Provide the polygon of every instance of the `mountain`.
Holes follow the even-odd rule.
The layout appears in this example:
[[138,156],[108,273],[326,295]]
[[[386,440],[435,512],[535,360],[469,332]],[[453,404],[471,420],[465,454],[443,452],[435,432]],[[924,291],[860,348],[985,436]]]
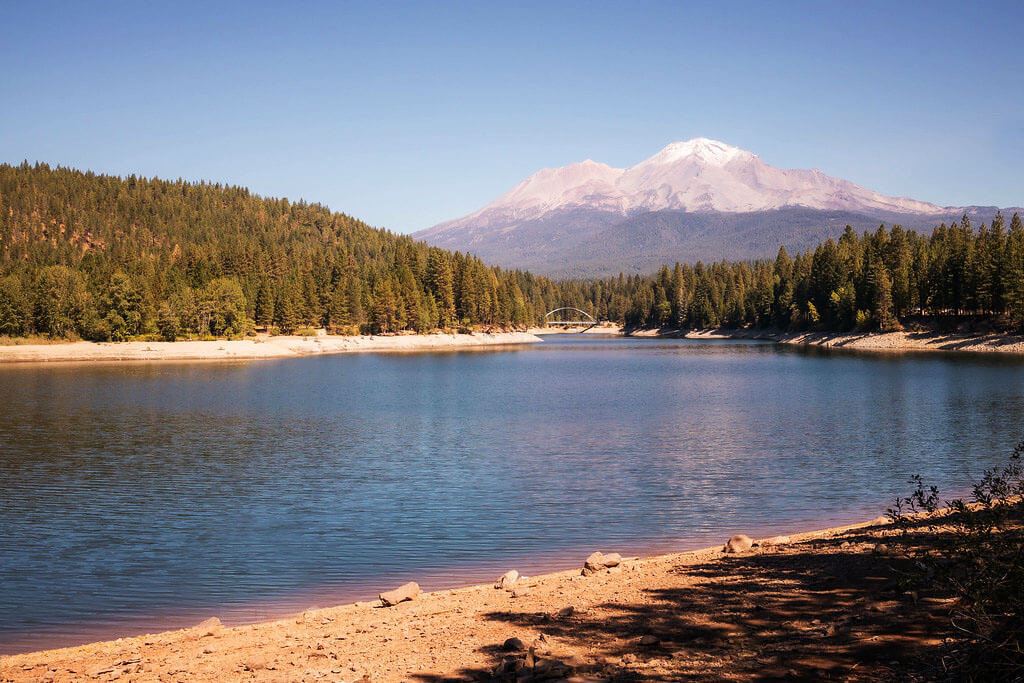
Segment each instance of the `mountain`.
[[[625,170],[590,160],[535,173],[498,199],[472,214],[416,233],[415,237],[444,248],[471,252],[489,262],[559,276],[588,276],[627,272],[648,272],[664,262],[753,258],[773,255],[780,245],[800,251],[842,231],[848,223],[859,230],[877,228],[881,221],[921,229],[958,219],[966,209],[940,206],[903,197],[890,197],[814,170],[783,170],[771,166],[752,153],[705,137],[670,144],[653,156]],[[990,218],[996,207],[969,207],[972,215]]]

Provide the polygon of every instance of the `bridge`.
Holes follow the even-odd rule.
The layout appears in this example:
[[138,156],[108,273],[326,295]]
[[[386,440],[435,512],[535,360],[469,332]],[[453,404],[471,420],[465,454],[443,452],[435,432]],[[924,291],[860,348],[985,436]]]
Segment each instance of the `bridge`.
[[[591,315],[585,311],[572,307],[563,307],[552,310],[545,315],[545,325],[551,326],[582,327],[581,333],[597,325],[598,321]],[[551,319],[556,314],[561,314],[559,317],[564,319]]]

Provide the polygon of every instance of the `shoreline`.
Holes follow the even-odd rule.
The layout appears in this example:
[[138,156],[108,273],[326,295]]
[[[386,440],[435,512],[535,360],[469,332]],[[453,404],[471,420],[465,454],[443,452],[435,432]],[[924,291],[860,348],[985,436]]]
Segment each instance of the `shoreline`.
[[424,352],[458,350],[536,343],[543,341],[535,335],[521,332],[496,333],[404,335],[388,336],[331,336],[309,337],[283,336],[263,337],[234,340],[157,342],[73,342],[48,344],[0,345],[0,365],[13,363],[54,362],[244,360],[291,358],[304,356],[364,352]]
[[529,328],[528,332],[535,335],[578,334],[615,335],[619,335],[623,334],[623,329],[620,325],[603,324],[581,330],[559,326],[541,327]]
[[767,330],[747,329],[738,330],[720,329],[690,330],[668,329],[642,329],[623,332],[624,336],[696,339],[700,340],[731,339],[760,340],[795,346],[861,351],[898,353],[903,352],[951,352],[1024,354],[1024,335],[939,333],[935,332],[837,333],[809,332],[789,333]]
[[[736,579],[730,567],[739,559],[778,561],[786,558],[800,567],[828,559],[846,562],[845,555],[853,553],[870,564],[879,562],[874,543],[897,533],[886,518],[760,539],[749,552],[730,556],[720,545],[653,556],[624,558],[619,566],[581,577],[582,555],[576,568],[520,578],[509,592],[488,583],[422,593],[416,599],[385,608],[377,600],[308,610],[279,619],[230,627],[216,623],[77,646],[0,656],[0,681],[40,680],[48,675],[54,681],[79,680],[86,676],[107,680],[128,673],[141,680],[155,680],[164,675],[235,680],[307,679],[322,676],[350,682],[368,676],[372,681],[461,678],[467,671],[489,671],[496,651],[507,638],[516,637],[527,643],[539,638],[582,672],[586,667],[634,669],[639,662],[626,656],[593,656],[596,640],[588,637],[585,648],[571,642],[572,621],[590,615],[603,623],[603,611],[632,607],[632,601],[653,599],[684,584],[689,591],[703,590],[712,598],[718,584]],[[673,664],[659,659],[655,665],[669,668],[644,672],[668,676]],[[704,574],[720,577],[705,587],[697,576]],[[597,649],[619,651],[622,638]],[[723,614],[707,614],[712,623],[722,622]]]
[[751,329],[706,329],[702,330],[650,329],[625,330],[616,326],[598,326],[581,332],[562,328],[531,328],[526,332],[502,332],[498,333],[297,337],[293,336],[260,337],[235,340],[152,342],[68,342],[0,345],[0,364],[150,361],[188,361],[277,359],[319,355],[366,352],[402,353],[468,350],[543,342],[539,335],[578,334],[651,338],[681,338],[699,340],[718,340],[737,339],[769,341],[783,345],[872,352],[942,352],[1024,354],[1024,335],[980,335],[920,332],[864,333],[847,334],[810,332],[792,333]]
[[[416,581],[425,594],[487,584],[498,567],[514,567],[522,573],[538,577],[572,571],[575,564],[593,550],[591,543],[581,543],[554,550],[488,558],[471,563],[424,571],[392,570],[370,577],[363,577],[340,588],[317,586],[289,590],[265,599],[222,606],[208,605],[193,609],[165,607],[146,613],[137,613],[73,623],[62,627],[50,627],[40,634],[18,633],[5,643],[0,639],[0,658],[35,652],[56,651],[153,632],[171,632],[187,628],[215,614],[228,628],[271,622],[290,617],[311,605],[347,605],[375,600],[378,592],[387,585]],[[684,555],[713,547],[724,532],[705,531],[684,537],[632,538],[627,541],[605,544],[626,556],[640,558]],[[773,538],[785,535],[793,537],[812,532],[792,532],[793,528],[826,530],[856,527],[864,522],[850,522],[864,519],[880,508],[881,504],[854,507],[845,514],[838,513],[788,522],[760,523],[745,527],[745,532],[756,538]],[[66,631],[81,632],[80,637],[67,637]],[[111,619],[116,619],[118,625],[112,628]]]

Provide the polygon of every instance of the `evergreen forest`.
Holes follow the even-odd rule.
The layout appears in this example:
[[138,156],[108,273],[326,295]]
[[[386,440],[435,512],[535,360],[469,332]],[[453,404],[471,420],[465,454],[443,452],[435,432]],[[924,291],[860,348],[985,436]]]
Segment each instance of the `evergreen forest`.
[[949,326],[982,319],[993,329],[1020,329],[1024,323],[1024,227],[1018,214],[974,227],[968,218],[925,235],[894,226],[859,235],[851,227],[839,238],[792,257],[782,248],[774,260],[664,266],[656,273],[586,281],[555,281],[520,271],[490,267],[471,255],[445,251],[371,226],[318,204],[260,197],[239,186],[104,175],[28,163],[0,166],[0,336],[103,340],[233,337],[260,331],[309,334],[315,327],[342,334],[526,328],[541,323],[547,310],[570,305],[633,328],[763,327],[784,330],[891,330],[925,318]]

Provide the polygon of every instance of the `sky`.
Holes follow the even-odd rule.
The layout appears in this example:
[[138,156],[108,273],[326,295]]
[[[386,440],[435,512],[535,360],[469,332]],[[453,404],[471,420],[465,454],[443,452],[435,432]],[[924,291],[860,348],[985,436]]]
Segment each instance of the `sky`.
[[538,170],[592,158],[620,168],[638,163],[671,142],[706,136],[746,149],[778,168],[815,168],[880,192],[947,205],[1024,206],[1024,1],[1006,2],[507,2],[68,2],[0,0],[0,162],[38,161],[106,173],[206,180],[248,187],[259,194],[318,202],[381,227],[405,234],[475,211]]

